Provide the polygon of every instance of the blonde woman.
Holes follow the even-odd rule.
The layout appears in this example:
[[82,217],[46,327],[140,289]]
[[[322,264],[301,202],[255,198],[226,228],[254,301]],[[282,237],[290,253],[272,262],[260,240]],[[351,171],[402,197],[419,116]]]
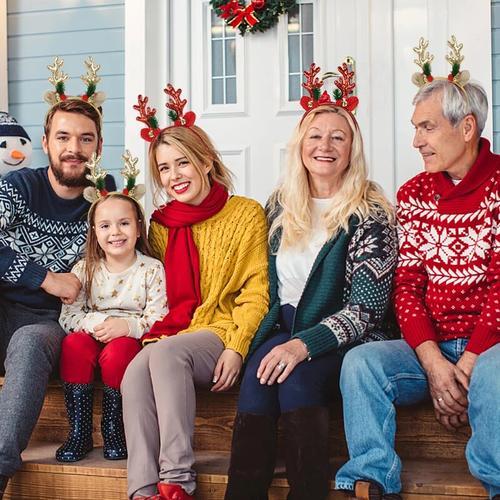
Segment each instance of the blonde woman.
[[351,96],[333,103],[325,93],[318,99],[321,82],[314,78],[319,69],[313,66],[306,76],[311,98],[302,97],[306,112],[294,132],[289,147],[289,163],[281,184],[272,195],[267,207],[270,251],[270,310],[260,325],[250,349],[251,354],[243,378],[234,429],[229,477],[226,499],[265,500],[273,476],[276,452],[277,421],[280,415],[285,434],[285,460],[291,500],[327,498],[330,476],[328,457],[328,407],[332,399],[339,394],[338,382],[342,358],[347,349],[359,343],[384,338],[383,321],[388,308],[392,277],[396,262],[396,237],[393,225],[393,210],[378,186],[367,179],[367,171],[359,127],[349,109],[358,101]]
[[[178,91],[168,86],[171,97],[170,104],[178,114],[174,125],[161,130],[149,124],[143,136],[153,138],[149,150],[151,174],[157,188],[170,200],[153,213],[149,236],[153,254],[164,262],[169,312],[162,321],[157,322],[142,339],[145,347],[129,365],[122,384],[124,403],[124,423],[129,454],[128,463],[129,498],[183,500],[193,499],[196,486],[192,443],[196,405],[195,385],[209,387],[215,392],[225,391],[235,383],[257,327],[268,310],[267,229],[264,211],[256,201],[237,196],[230,196],[231,176],[205,132],[195,125],[192,111],[184,114]],[[147,123],[147,110],[139,101],[139,110]]]

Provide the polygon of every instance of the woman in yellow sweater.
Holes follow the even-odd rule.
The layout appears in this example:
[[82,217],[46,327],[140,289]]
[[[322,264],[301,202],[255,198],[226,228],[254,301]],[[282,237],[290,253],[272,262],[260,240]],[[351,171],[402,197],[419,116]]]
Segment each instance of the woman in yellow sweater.
[[194,112],[183,113],[185,101],[180,99],[180,91],[168,85],[165,91],[170,98],[168,104],[174,124],[160,131],[153,110],[147,106],[147,98],[139,97],[139,120],[146,124],[140,135],[151,142],[149,152],[150,171],[158,192],[163,192],[170,200],[153,213],[149,236],[154,255],[165,263],[169,312],[163,320],[154,324],[142,339],[145,347],[129,365],[122,383],[125,428],[128,451],[128,494],[131,499],[145,498],[179,500],[191,499],[196,488],[192,443],[196,405],[194,385],[211,387],[214,392],[226,391],[235,383],[255,332],[268,309],[267,230],[265,215],[261,206],[253,200],[228,194],[232,187],[231,176],[205,132],[194,124]]

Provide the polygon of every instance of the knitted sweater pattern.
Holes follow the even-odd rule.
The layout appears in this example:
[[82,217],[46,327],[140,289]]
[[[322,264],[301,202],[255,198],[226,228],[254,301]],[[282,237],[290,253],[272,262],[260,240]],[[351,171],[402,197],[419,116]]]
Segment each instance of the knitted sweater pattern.
[[48,294],[40,289],[48,270],[55,272],[68,272],[81,255],[85,244],[87,227],[86,216],[89,204],[82,196],[71,200],[62,199],[56,195],[51,186],[47,175],[48,167],[36,169],[22,169],[11,173],[0,180],[0,293],[3,299],[22,304],[37,309],[47,309],[60,310],[60,300]]
[[[192,226],[193,238],[198,250],[200,265],[200,285],[202,302],[195,311],[189,327],[179,333],[186,333],[202,330],[210,330],[217,334],[226,347],[238,352],[245,358],[251,341],[269,306],[267,249],[267,226],[264,211],[257,202],[243,197],[232,196],[221,211],[205,221]],[[154,256],[164,261],[169,229],[152,220],[150,227],[149,238]]]
[[[390,225],[385,214],[381,212],[373,214],[360,222],[356,216],[351,217],[348,231],[341,230],[338,234],[324,244],[315,260],[296,310],[291,336],[302,340],[308,349],[309,357],[313,358],[327,352],[353,343],[387,339],[393,334],[383,324],[389,307],[393,276],[397,260],[397,238],[395,228]],[[260,325],[251,347],[251,353],[267,338],[279,329],[280,299],[278,295],[278,281],[276,269],[276,254],[281,239],[279,235],[273,239],[269,264],[271,304],[269,312]],[[279,209],[268,215],[269,225],[279,213]]]
[[398,193],[398,210],[400,255],[395,282],[395,307],[403,336],[413,348],[428,340],[438,342],[458,338],[469,338],[467,350],[479,354],[500,341],[499,287],[500,267],[500,245],[499,220],[500,192],[500,156],[490,152],[489,141],[481,138],[479,153],[476,161],[462,181],[456,186],[445,173],[421,173],[402,186]]
[[161,262],[136,251],[136,260],[129,268],[121,272],[113,273],[109,272],[103,259],[97,264],[92,284],[91,297],[87,297],[85,292],[86,276],[86,264],[84,259],[80,260],[71,270],[78,277],[82,284],[82,288],[76,300],[71,304],[63,304],[59,320],[60,325],[67,333],[84,331],[93,334],[95,327],[103,322],[109,317],[123,318],[127,321],[129,328],[129,337],[140,339],[144,333],[150,329],[155,322],[162,319],[167,312],[164,268]]

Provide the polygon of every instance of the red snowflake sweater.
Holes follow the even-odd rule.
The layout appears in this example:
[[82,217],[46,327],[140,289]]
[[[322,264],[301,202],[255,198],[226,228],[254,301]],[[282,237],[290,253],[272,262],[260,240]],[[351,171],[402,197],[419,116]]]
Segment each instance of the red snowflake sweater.
[[400,256],[395,278],[394,299],[398,320],[404,337],[413,349],[427,340],[440,341],[458,338],[470,338],[467,350],[479,354],[500,341],[500,240],[499,217],[500,195],[500,155],[492,154],[488,140],[481,138],[477,160],[463,180],[456,186],[446,173],[421,173],[403,185],[398,192],[398,211]]

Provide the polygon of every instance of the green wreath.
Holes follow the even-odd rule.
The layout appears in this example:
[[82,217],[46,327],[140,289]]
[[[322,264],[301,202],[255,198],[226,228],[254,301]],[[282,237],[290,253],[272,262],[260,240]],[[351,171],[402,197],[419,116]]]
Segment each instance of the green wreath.
[[[244,0],[210,0],[210,4],[215,11],[218,17],[224,19],[227,25],[231,25],[240,21],[236,26],[239,30],[242,36],[248,31],[252,33],[259,32],[264,32],[275,25],[278,21],[280,15],[286,13],[291,9],[297,5],[296,0],[252,0],[248,3]],[[243,11],[249,8],[252,12],[245,16]],[[239,12],[234,10],[235,5],[239,7]]]

